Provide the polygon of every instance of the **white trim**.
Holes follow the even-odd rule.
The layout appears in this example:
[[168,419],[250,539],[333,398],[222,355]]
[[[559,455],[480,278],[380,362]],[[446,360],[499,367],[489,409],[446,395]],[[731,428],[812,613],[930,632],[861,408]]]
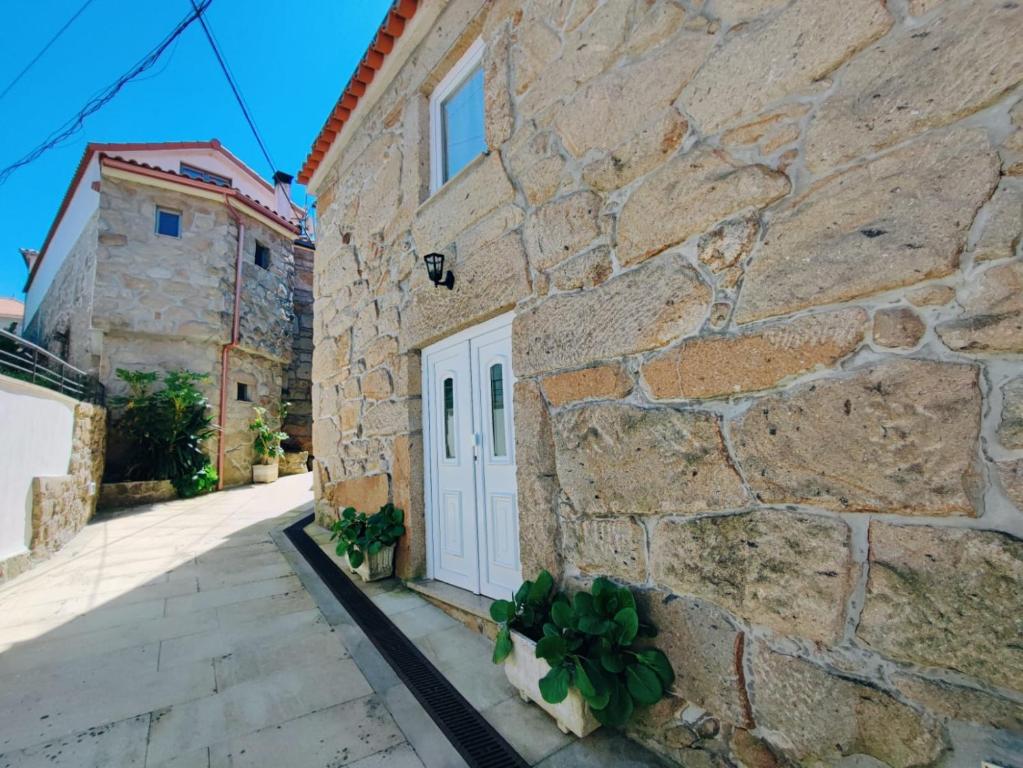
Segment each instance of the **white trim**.
[[439,190],[445,183],[443,177],[444,153],[441,108],[443,101],[461,86],[474,72],[477,67],[481,67],[485,48],[482,38],[477,38],[458,61],[438,84],[431,95],[429,102],[430,144],[430,191],[431,195]]

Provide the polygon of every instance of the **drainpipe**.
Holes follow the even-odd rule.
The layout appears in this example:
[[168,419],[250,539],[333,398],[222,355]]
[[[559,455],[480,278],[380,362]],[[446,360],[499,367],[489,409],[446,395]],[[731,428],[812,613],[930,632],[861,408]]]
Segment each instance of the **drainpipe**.
[[230,216],[236,224],[237,232],[234,303],[232,324],[230,341],[222,346],[221,355],[221,368],[219,402],[220,435],[218,441],[217,469],[218,477],[217,489],[222,491],[224,483],[224,472],[227,400],[227,389],[229,370],[229,351],[238,346],[239,338],[242,279],[243,248],[245,227],[241,217],[230,203],[229,195],[225,194],[224,201]]

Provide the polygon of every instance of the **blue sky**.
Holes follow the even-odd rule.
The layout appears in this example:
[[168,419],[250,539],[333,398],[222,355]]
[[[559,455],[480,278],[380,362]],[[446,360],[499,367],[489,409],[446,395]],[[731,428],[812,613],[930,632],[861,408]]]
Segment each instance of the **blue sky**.
[[[155,65],[87,121],[79,135],[13,174],[0,188],[0,296],[21,297],[26,274],[18,248],[40,246],[88,141],[163,141],[220,139],[231,151],[267,178],[271,173],[231,93],[198,23],[192,25]],[[322,124],[382,20],[390,0],[214,0],[206,15],[278,168],[296,174]],[[157,44],[190,9],[189,0],[95,0],[0,103],[0,168],[20,158],[79,109],[95,92],[109,84]],[[4,56],[0,60],[0,92],[85,0],[9,0],[5,4]],[[293,195],[302,204],[304,189],[296,184]]]

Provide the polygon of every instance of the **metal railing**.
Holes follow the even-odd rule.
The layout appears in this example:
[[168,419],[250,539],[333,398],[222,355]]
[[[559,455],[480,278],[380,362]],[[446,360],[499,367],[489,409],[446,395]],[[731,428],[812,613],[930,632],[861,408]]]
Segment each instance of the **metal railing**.
[[0,373],[21,380],[42,386],[80,400],[101,404],[105,402],[105,388],[96,378],[73,366],[39,346],[4,330],[0,330]]

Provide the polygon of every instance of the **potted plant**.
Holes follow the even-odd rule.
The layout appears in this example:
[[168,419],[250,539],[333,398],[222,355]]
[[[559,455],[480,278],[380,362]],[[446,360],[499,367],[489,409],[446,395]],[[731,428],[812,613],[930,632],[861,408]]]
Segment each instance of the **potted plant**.
[[590,592],[578,592],[571,601],[561,593],[553,594],[553,579],[543,571],[535,582],[526,582],[511,601],[496,601],[491,608],[491,617],[500,624],[494,654],[495,663],[504,662],[507,677],[525,699],[532,700],[556,719],[560,730],[584,737],[602,724],[621,728],[631,717],[636,707],[655,704],[674,681],[674,673],[665,654],[658,649],[633,645],[641,634],[652,635],[651,629],[640,624],[632,592],[602,577],[595,580]]
[[254,406],[256,416],[249,425],[249,429],[255,434],[253,446],[256,457],[256,462],[252,467],[254,483],[272,483],[278,479],[278,460],[283,454],[281,441],[288,438],[287,433],[271,428],[267,421],[267,409],[260,406]]
[[367,582],[386,578],[392,575],[395,544],[405,532],[403,511],[388,502],[376,513],[370,516],[358,512],[352,507],[345,508],[331,526],[331,540],[337,540],[336,553],[346,557],[350,570]]

